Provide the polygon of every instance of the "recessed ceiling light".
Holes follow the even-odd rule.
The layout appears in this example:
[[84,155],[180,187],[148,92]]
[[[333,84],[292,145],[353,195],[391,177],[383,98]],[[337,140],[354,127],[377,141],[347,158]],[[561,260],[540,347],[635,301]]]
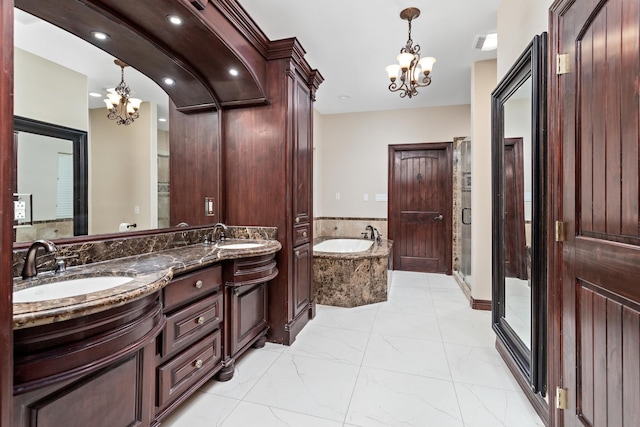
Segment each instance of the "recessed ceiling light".
[[163,77],[163,82],[167,85],[172,86],[176,84],[175,80],[169,77],[165,77],[164,79]]
[[342,100],[346,100],[351,98],[350,97],[349,95],[342,94],[344,95],[340,95],[338,98]]
[[183,19],[178,16],[174,15],[167,15],[166,18],[166,20],[172,24],[177,26],[182,24],[183,23]]
[[103,40],[107,40],[111,37],[106,33],[98,31],[92,31],[91,33],[92,37],[98,40],[105,41]]
[[164,118],[159,118],[158,121],[161,122],[165,122],[168,120]]
[[95,92],[91,92],[90,91],[89,96],[98,98],[99,97],[103,97],[103,95],[99,93]]
[[485,35],[476,35],[472,47],[477,50],[488,51],[497,49],[497,33],[490,33]]
[[235,69],[231,68],[233,69],[229,69],[229,74],[233,76],[238,76],[239,74],[239,72]]

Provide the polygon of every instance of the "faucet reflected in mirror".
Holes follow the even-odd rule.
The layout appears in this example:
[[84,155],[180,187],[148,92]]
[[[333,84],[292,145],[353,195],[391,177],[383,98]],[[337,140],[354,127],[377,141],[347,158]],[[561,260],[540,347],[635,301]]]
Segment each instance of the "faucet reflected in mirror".
[[21,276],[24,279],[26,279],[37,276],[37,265],[36,261],[37,251],[39,248],[43,248],[46,253],[53,253],[57,252],[57,248],[55,244],[50,241],[44,240],[37,240],[32,243],[27,251],[26,255],[24,259],[24,264]]

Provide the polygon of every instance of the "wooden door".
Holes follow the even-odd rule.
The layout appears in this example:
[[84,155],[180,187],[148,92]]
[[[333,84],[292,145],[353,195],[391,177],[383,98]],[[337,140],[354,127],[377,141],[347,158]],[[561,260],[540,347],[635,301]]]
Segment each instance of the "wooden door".
[[527,280],[527,254],[525,230],[524,193],[523,138],[505,138],[504,157],[505,181],[505,277],[512,277]]
[[561,0],[552,7],[552,53],[569,54],[569,72],[552,78],[552,101],[550,114],[553,132],[551,142],[554,175],[551,190],[552,220],[564,221],[564,242],[553,245],[556,270],[551,276],[552,292],[560,300],[556,308],[554,354],[559,364],[554,367],[559,386],[568,391],[568,409],[554,413],[559,426],[627,427],[640,426],[640,277],[639,170],[640,0]]
[[390,146],[389,189],[389,236],[393,242],[393,261],[395,269],[402,270],[451,274],[452,220],[452,143],[436,143],[434,144],[422,144]]

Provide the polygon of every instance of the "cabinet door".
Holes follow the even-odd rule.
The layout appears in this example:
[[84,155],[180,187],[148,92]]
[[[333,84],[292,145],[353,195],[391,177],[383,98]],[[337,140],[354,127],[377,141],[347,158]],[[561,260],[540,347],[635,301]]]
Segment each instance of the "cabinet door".
[[311,188],[312,178],[313,151],[312,142],[312,114],[310,92],[308,88],[299,81],[296,80],[295,86],[294,151],[293,178],[294,182],[293,191],[293,210],[295,225],[309,222],[311,217],[312,197],[312,192]]
[[293,319],[297,318],[302,312],[308,309],[310,303],[312,286],[311,277],[311,255],[310,244],[308,243],[294,249],[293,266],[294,277],[292,301],[293,305]]
[[234,356],[248,344],[258,336],[265,333],[268,324],[267,320],[268,310],[267,287],[269,282],[264,282],[253,286],[249,285],[245,286],[232,286],[226,291],[230,293],[231,308],[230,337],[231,335],[230,350],[231,356]]

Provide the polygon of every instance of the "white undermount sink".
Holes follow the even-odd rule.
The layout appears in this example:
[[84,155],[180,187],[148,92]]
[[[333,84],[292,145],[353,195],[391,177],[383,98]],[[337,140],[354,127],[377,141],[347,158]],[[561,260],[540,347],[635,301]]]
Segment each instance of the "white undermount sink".
[[231,244],[223,244],[219,246],[222,249],[244,249],[255,248],[259,247],[264,246],[263,244],[259,243],[235,243]]
[[37,302],[62,298],[66,298],[105,290],[119,286],[133,280],[131,277],[121,276],[100,276],[96,277],[91,277],[63,280],[35,286],[17,291],[13,293],[13,303],[22,303]]

